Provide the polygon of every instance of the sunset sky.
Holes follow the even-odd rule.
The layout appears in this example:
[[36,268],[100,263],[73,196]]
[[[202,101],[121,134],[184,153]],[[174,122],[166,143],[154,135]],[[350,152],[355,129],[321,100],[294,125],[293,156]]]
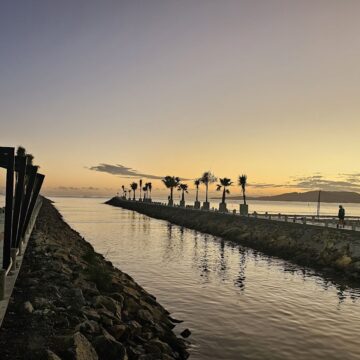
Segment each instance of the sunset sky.
[[249,194],[272,194],[287,191],[319,189],[360,191],[360,0],[304,0],[300,1],[282,0],[145,0],[141,1],[101,0],[20,0],[0,2],[0,145],[5,146],[23,145],[32,153],[46,177],[44,194],[75,195],[112,195],[123,184],[129,184],[135,171],[152,180],[155,189],[163,188],[157,177],[171,174],[192,180],[210,168],[217,176],[235,178],[245,172],[249,179]]

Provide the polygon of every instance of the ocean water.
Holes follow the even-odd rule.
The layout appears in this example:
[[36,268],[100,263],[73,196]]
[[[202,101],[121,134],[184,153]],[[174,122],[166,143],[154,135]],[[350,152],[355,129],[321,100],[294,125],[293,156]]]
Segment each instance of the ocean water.
[[[190,359],[221,359],[225,360],[240,359],[360,359],[359,335],[360,331],[360,288],[341,285],[310,270],[215,237],[177,226],[130,211],[102,204],[106,199],[66,198],[52,198],[66,221],[117,267],[129,274],[148,291],[157,297],[158,301],[170,311],[174,317],[185,321],[174,329],[179,332],[188,327],[191,331]],[[250,206],[267,206],[269,212],[269,204],[254,204]],[[307,203],[304,208],[296,208],[296,212],[305,211]]]

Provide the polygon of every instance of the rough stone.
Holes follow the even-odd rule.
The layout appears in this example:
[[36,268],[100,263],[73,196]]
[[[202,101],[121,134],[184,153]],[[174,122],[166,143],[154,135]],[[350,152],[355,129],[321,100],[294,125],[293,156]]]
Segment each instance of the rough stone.
[[117,341],[108,333],[104,331],[104,334],[96,337],[93,343],[95,348],[101,359],[112,360],[120,360],[127,359],[126,349],[121,343]]
[[78,360],[98,360],[98,356],[95,350],[89,341],[79,332],[78,332],[74,334],[74,347],[75,359]]

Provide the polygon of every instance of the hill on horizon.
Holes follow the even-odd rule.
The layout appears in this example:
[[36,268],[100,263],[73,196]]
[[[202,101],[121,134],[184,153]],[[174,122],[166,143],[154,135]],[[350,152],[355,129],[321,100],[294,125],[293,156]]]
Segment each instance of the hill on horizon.
[[[310,202],[318,202],[318,197],[319,191],[316,191],[284,193],[284,194],[269,196],[247,197],[248,200],[277,201],[287,201]],[[320,200],[324,203],[360,203],[360,194],[356,192],[342,191],[321,191],[321,196]],[[242,196],[238,196],[228,197],[228,199],[237,200],[241,200]]]

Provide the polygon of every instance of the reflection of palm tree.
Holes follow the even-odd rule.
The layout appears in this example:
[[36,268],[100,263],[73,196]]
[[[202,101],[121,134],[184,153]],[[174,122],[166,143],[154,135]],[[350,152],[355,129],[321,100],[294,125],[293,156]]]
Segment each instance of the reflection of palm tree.
[[184,194],[187,193],[188,193],[188,185],[186,184],[179,184],[178,187],[178,191],[182,191],[181,198],[180,206],[185,206],[185,199]]
[[136,182],[132,182],[130,186],[133,191],[133,198],[134,202],[136,200],[135,196],[137,187],[138,187],[138,184]]
[[225,243],[224,239],[221,239],[220,244],[220,268],[221,272],[220,277],[221,275],[222,280],[225,280],[225,276],[227,267],[226,263],[225,254]]
[[206,234],[205,233],[203,237],[204,239],[204,251],[203,255],[201,259],[201,264],[202,276],[204,276],[206,281],[208,281],[208,275],[209,271],[208,262],[208,235]]
[[205,185],[206,189],[206,196],[205,203],[208,204],[208,190],[209,184],[216,182],[217,178],[209,171],[205,171],[207,172],[204,172],[200,179],[201,182]]
[[241,247],[239,247],[240,258],[239,261],[239,267],[240,267],[238,276],[235,281],[235,285],[240,288],[241,292],[245,290],[245,284],[246,278],[245,274],[246,266],[246,250]]
[[217,185],[217,189],[215,190],[219,191],[222,189],[223,189],[222,200],[219,210],[222,211],[226,211],[226,194],[228,194],[231,192],[226,188],[232,185],[234,183],[228,178],[221,178],[219,179],[220,183],[218,184]]
[[165,185],[166,187],[170,189],[170,193],[168,205],[171,206],[173,205],[173,189],[178,186],[180,182],[180,178],[178,177],[170,176],[166,176],[162,181]]

